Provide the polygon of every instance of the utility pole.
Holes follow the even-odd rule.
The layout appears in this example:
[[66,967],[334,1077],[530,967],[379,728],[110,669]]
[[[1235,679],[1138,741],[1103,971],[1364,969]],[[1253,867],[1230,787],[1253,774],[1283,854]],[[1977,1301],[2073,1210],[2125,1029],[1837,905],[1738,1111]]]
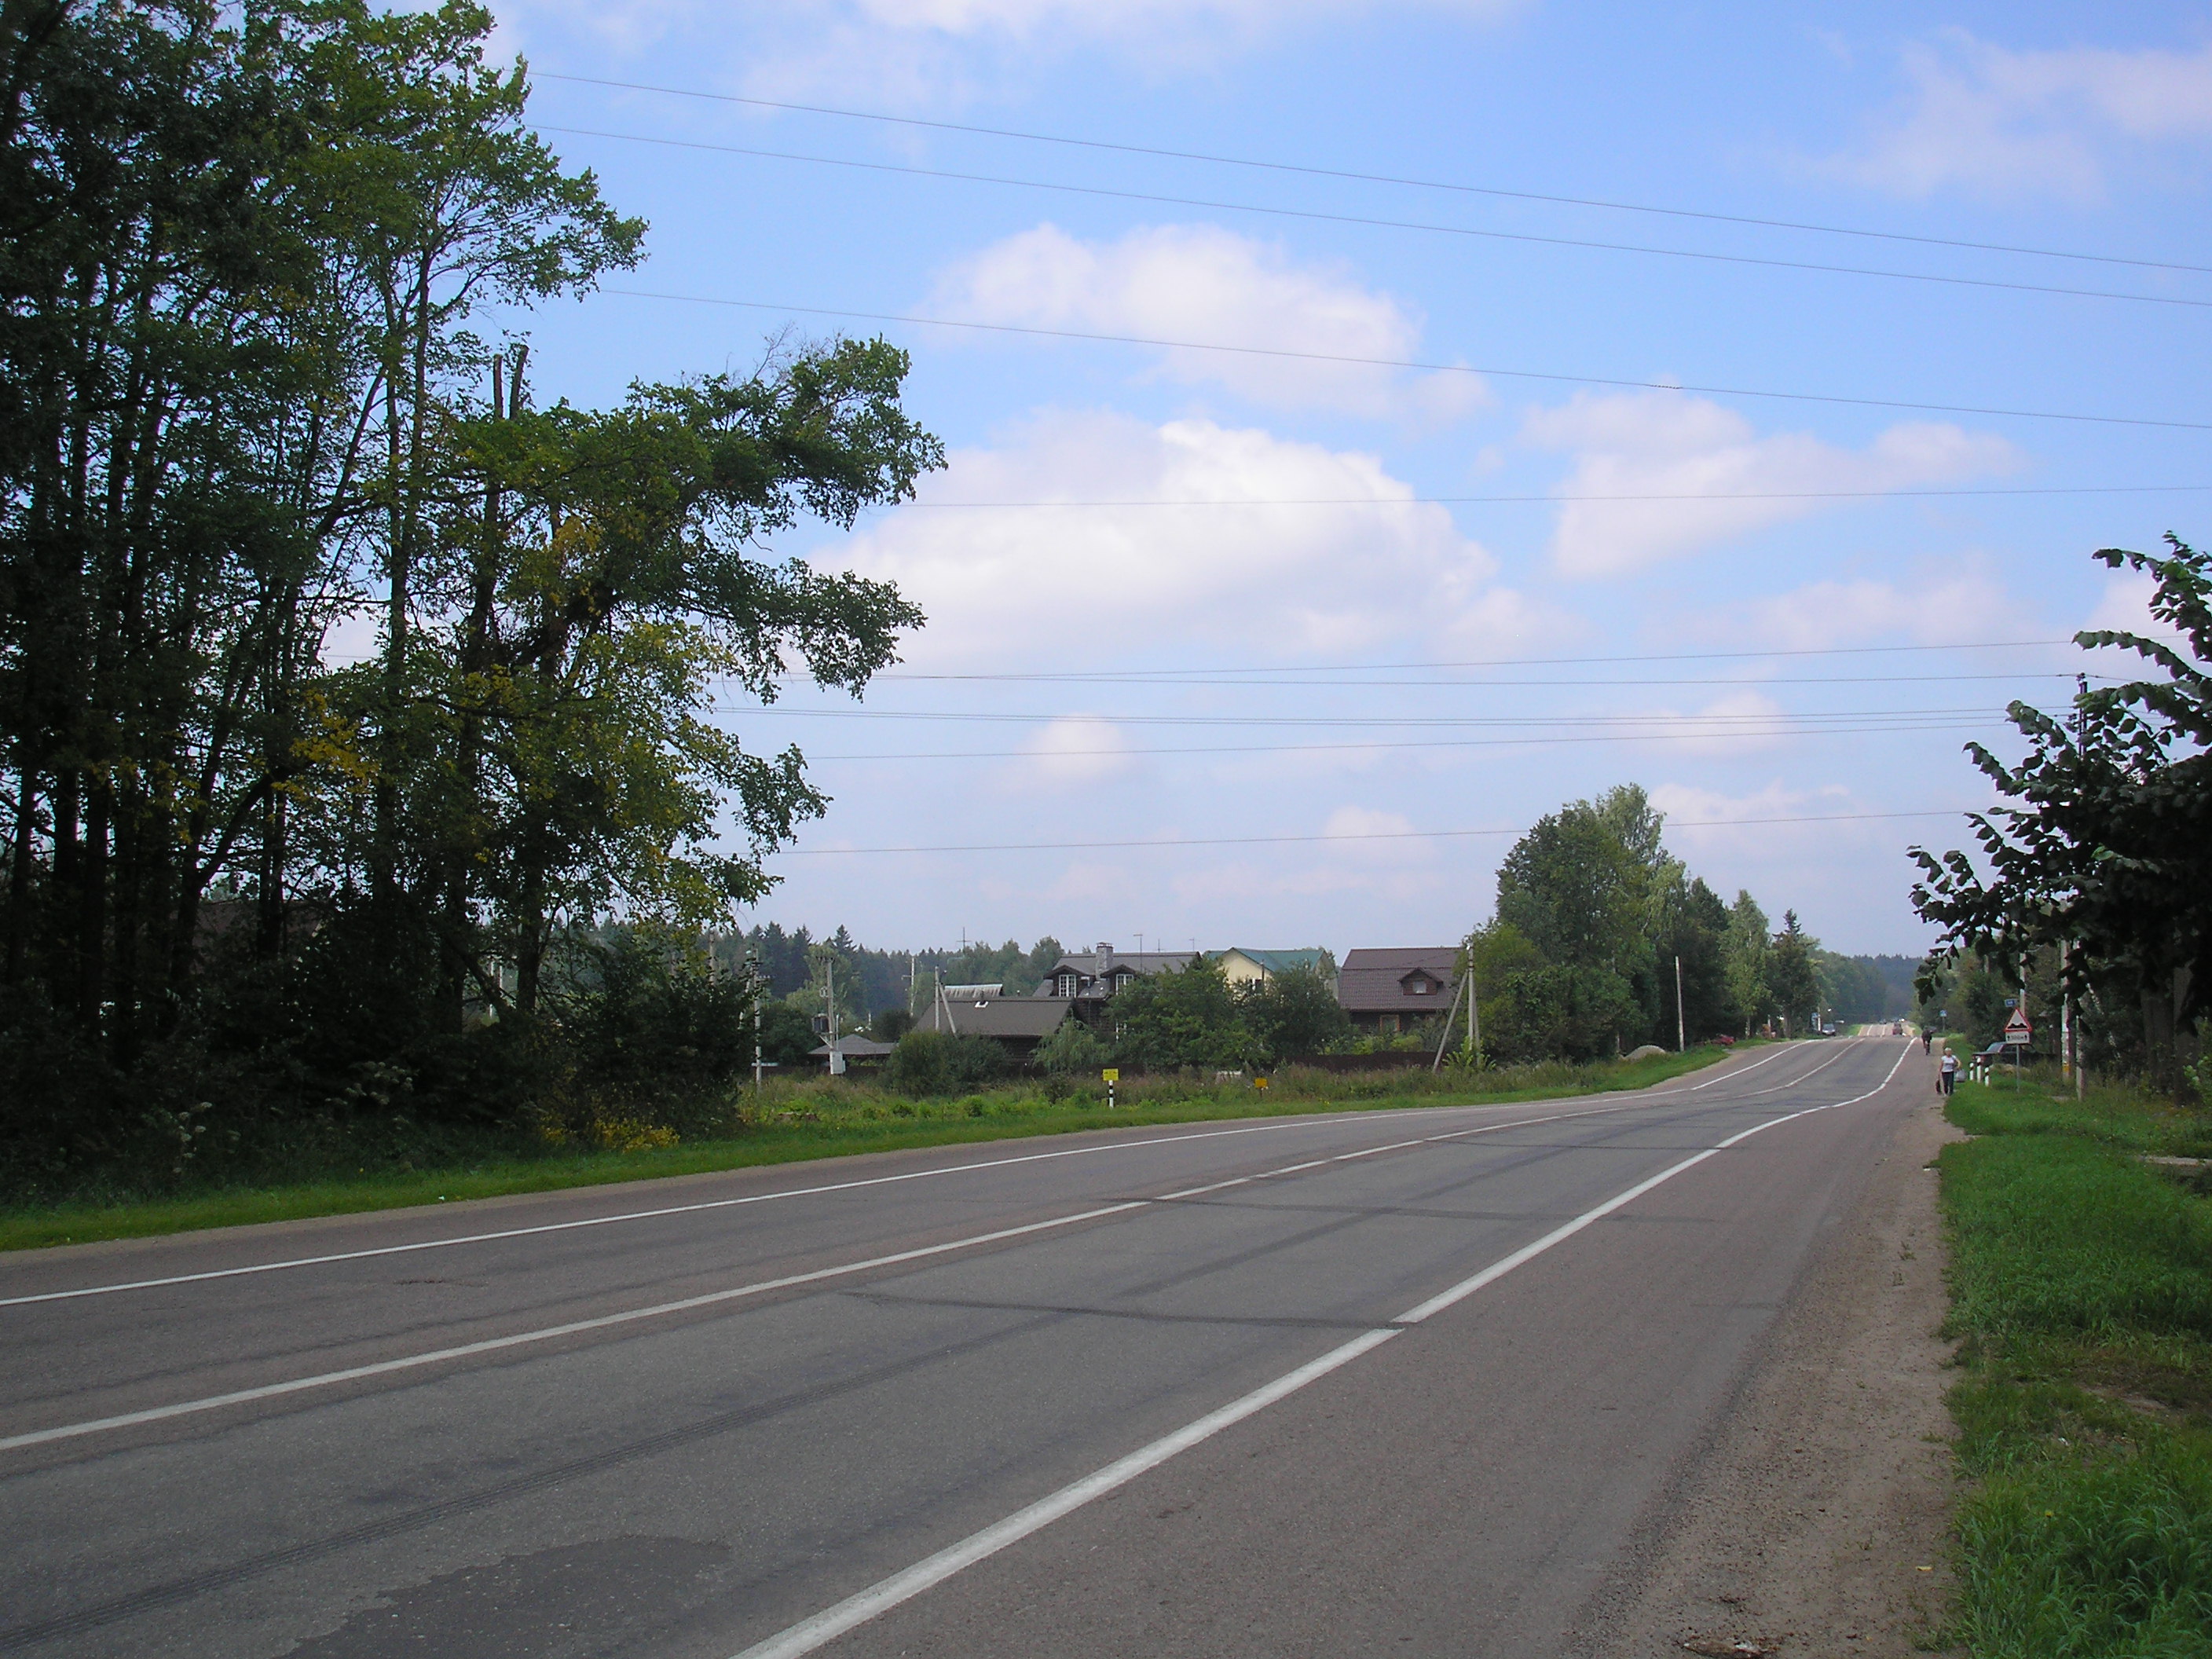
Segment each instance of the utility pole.
[[1455,990],[1454,1001],[1448,1011],[1447,1020],[1439,1038],[1437,1048],[1432,1060],[1431,1070],[1433,1073],[1439,1070],[1443,1055],[1448,1048],[1450,1033],[1456,1016],[1461,998],[1461,991]]
[[1684,1011],[1683,983],[1681,957],[1677,954],[1674,958],[1675,975],[1677,982],[1678,1042],[1678,1052],[1686,1052],[1686,1023]]
[[831,1076],[842,1075],[844,1071],[843,1057],[838,1048],[839,1038],[835,988],[834,958],[825,956],[824,962],[826,990],[825,1000],[828,1013],[829,1072]]
[[766,989],[766,981],[750,953],[745,961],[751,982],[753,1009],[753,1078],[757,1099],[761,1093],[763,1068],[762,1040],[763,1018],[762,1007]]

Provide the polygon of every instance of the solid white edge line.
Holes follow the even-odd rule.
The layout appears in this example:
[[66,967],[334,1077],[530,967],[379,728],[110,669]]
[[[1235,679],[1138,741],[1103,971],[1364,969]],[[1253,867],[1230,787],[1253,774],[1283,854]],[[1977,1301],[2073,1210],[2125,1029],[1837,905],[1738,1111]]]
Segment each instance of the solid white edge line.
[[[1337,1161],[1326,1159],[1197,1188],[1124,1202],[928,1246],[750,1284],[683,1299],[258,1387],[0,1437],[0,1452],[190,1415],[547,1341],[746,1298],[872,1269],[904,1263],[1201,1194]],[[1375,1150],[1382,1151],[1461,1139],[1588,1115],[1616,1115],[1636,1109],[1629,1103],[1458,1130]]]
[[[0,1308],[41,1304],[282,1271],[724,1209],[1052,1160],[1193,1141],[1320,1126],[1340,1118],[1338,1114],[1311,1114],[1285,1121],[1194,1132],[985,1160],[939,1168],[574,1220],[137,1280],[0,1298]],[[1432,1111],[1497,1109],[1470,1105],[1401,1109],[1362,1116],[1364,1121],[1378,1121]],[[1778,1048],[1774,1054],[1694,1086],[1699,1090],[1755,1068],[1787,1051]],[[1695,1090],[1639,1091],[1640,1099],[1660,1098]]]
[[1370,1330],[1298,1368],[908,1567],[739,1652],[733,1659],[797,1659],[876,1618],[1251,1415],[1260,1412],[1475,1292],[1669,1179],[1771,1127],[1872,1098],[1888,1086],[1906,1058],[1903,1051],[1880,1085],[1857,1097],[1776,1117],[1747,1129],[1641,1182],[1374,1330]]

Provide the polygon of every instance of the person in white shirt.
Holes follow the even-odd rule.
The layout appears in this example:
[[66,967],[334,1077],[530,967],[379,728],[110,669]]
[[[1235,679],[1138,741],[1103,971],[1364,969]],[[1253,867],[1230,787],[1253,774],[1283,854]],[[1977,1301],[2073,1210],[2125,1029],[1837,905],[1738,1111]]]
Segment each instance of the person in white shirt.
[[1955,1091],[1955,1082],[1960,1063],[1956,1053],[1948,1048],[1941,1062],[1940,1094],[1949,1095]]

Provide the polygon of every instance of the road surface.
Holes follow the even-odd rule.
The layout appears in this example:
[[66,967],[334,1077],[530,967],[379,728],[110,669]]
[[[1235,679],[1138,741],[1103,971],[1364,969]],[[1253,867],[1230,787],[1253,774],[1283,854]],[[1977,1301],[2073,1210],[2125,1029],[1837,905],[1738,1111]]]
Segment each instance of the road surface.
[[1545,1655],[1635,1563],[1636,1543],[1758,1364],[1761,1338],[1928,1082],[1917,1045],[1884,1037],[1783,1044],[1632,1096],[1136,1129],[902,1153],[0,1259],[0,1653],[264,1656],[733,1656]]

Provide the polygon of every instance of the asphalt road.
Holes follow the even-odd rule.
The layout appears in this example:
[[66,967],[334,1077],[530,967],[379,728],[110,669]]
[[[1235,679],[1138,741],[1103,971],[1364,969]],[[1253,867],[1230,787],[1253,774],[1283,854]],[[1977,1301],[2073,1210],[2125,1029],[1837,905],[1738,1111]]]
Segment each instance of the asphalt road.
[[0,1654],[656,1656],[1547,1655],[1620,1576],[1758,1360],[1760,1339],[1928,1081],[1917,1045],[1870,1038],[1770,1048],[1637,1096],[1103,1132],[35,1254],[0,1261]]

